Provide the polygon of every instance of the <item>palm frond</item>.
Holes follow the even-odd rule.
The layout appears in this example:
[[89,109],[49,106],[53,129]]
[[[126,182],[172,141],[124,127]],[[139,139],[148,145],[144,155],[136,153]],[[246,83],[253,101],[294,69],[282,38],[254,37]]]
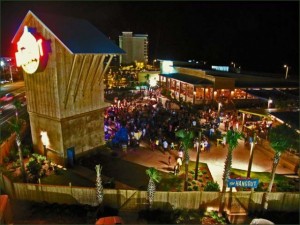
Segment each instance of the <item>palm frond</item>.
[[161,175],[158,170],[152,167],[150,169],[149,167],[146,171],[146,173],[149,177],[151,179],[157,183],[159,183],[161,179]]

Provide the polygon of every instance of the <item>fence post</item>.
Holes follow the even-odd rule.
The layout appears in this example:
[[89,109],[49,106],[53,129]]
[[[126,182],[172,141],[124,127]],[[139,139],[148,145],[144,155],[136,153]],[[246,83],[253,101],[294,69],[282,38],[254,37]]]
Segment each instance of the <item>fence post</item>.
[[69,184],[70,190],[70,194],[73,198],[72,191],[72,185],[70,181]]
[[0,177],[2,185],[3,183],[3,187],[2,187],[4,192],[6,192],[6,190],[5,183],[3,179],[3,174],[4,173],[0,172]]

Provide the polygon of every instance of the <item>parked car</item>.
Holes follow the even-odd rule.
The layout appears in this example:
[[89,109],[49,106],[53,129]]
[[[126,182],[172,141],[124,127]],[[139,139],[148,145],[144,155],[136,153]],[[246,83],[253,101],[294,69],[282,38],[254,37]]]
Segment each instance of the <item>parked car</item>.
[[0,82],[0,84],[4,84],[9,83],[9,82],[10,81],[1,79]]
[[12,93],[9,93],[5,94],[2,98],[1,96],[0,100],[4,102],[8,102],[14,100],[14,96],[15,97]]
[[271,221],[266,219],[260,218],[257,218],[253,219],[250,223],[250,225],[257,225],[255,224],[259,225],[258,224],[264,225],[271,224],[275,224]]
[[109,225],[124,224],[124,222],[122,218],[118,216],[111,216],[107,217],[104,217],[100,218],[96,221],[95,225]]

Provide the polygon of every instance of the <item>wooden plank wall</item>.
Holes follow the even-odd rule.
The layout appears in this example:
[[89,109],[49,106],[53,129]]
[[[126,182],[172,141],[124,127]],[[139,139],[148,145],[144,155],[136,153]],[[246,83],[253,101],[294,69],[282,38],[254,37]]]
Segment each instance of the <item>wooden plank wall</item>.
[[103,92],[103,74],[105,71],[104,59],[109,55],[103,54],[73,54],[50,32],[34,18],[29,16],[23,24],[31,27],[35,27],[40,34],[51,43],[51,53],[49,53],[49,59],[45,70],[34,74],[25,74],[24,78],[25,82],[28,105],[28,111],[43,115],[51,118],[64,118],[69,117],[83,113],[93,111],[108,106],[104,101]]

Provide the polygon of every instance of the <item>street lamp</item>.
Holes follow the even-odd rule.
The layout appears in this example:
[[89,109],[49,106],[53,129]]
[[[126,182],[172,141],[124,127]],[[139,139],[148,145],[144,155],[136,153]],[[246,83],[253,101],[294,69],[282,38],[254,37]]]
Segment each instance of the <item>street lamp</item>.
[[155,58],[153,61],[153,63],[152,67],[155,68],[156,67],[155,64],[157,61]]
[[271,98],[269,98],[268,103],[268,108],[270,108],[272,103],[273,102]]
[[0,65],[1,65],[3,74],[4,74],[4,66],[5,64],[3,60],[1,60]]
[[12,71],[11,67],[13,66],[9,65],[10,72],[11,80],[12,84],[13,82],[13,78]]
[[286,68],[285,80],[286,78],[287,80],[289,66],[285,64],[284,67],[285,68]]
[[231,62],[231,65],[233,65],[234,70],[236,66],[235,62]]

